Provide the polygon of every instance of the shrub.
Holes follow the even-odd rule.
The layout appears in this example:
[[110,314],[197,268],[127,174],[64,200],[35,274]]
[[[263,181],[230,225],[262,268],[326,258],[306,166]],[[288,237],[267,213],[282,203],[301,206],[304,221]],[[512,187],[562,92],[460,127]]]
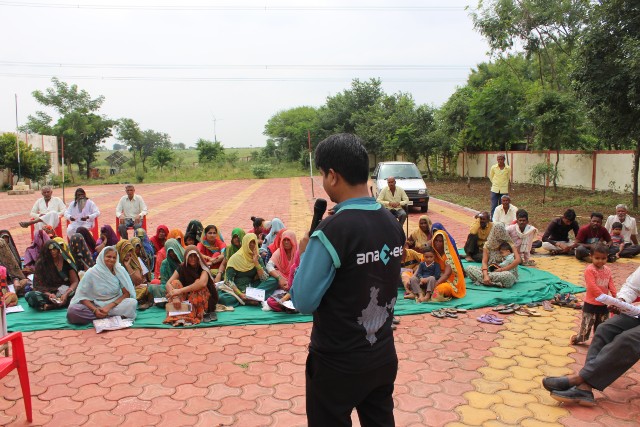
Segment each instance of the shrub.
[[268,174],[270,174],[272,169],[270,165],[266,164],[258,164],[252,166],[252,172],[255,177],[261,179],[265,178]]

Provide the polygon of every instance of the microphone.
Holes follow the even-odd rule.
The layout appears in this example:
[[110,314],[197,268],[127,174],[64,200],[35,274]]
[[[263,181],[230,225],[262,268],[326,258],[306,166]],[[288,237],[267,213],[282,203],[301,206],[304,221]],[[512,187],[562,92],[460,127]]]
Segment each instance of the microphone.
[[314,212],[309,233],[310,236],[319,224],[327,208],[327,200],[319,198],[315,201],[314,208]]

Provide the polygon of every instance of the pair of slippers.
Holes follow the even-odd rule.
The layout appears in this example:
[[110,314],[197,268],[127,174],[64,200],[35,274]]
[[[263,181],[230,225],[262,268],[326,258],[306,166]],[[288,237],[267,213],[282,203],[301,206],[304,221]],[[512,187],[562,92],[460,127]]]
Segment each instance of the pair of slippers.
[[575,295],[568,293],[565,294],[556,294],[551,302],[552,304],[571,308],[578,309],[582,309],[582,303]]
[[515,310],[515,314],[517,315],[529,317],[541,317],[541,314],[537,311],[536,310],[525,307],[520,307],[519,309]]
[[497,325],[503,325],[505,321],[501,318],[495,315],[490,313],[487,313],[477,318],[478,321],[482,323]]
[[493,311],[497,312],[501,314],[511,314],[516,313],[514,312],[522,307],[518,304],[512,303],[504,305],[499,305],[493,308]]
[[431,315],[437,318],[458,318],[458,313],[466,313],[467,311],[466,309],[460,308],[441,308],[443,309],[436,310],[431,312]]

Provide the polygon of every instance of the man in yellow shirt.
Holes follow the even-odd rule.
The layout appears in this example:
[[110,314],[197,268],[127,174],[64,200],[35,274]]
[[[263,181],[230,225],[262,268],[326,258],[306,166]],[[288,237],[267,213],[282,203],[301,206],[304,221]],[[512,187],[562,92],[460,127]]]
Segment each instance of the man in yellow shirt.
[[501,197],[504,195],[508,195],[509,191],[511,168],[504,163],[506,158],[505,154],[497,154],[497,163],[492,166],[489,173],[489,178],[491,182],[491,208],[489,212],[493,213],[498,205],[500,204]]
[[377,198],[377,202],[381,204],[391,212],[398,220],[401,226],[403,225],[407,217],[405,209],[408,205],[409,199],[405,191],[401,188],[396,186],[396,182],[395,177],[388,177],[387,182],[388,186],[380,192]]

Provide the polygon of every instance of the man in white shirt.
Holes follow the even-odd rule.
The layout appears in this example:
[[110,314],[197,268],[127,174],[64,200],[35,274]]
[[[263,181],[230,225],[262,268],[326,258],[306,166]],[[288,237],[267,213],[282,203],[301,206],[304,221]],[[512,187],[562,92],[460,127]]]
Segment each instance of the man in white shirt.
[[512,201],[508,195],[503,195],[501,198],[501,204],[496,207],[493,213],[492,221],[495,223],[500,222],[507,226],[512,224],[516,219],[516,215],[518,208],[510,203]]
[[142,197],[135,194],[135,187],[130,184],[125,186],[126,195],[121,198],[116,208],[116,215],[119,220],[118,232],[123,239],[128,239],[127,228],[132,227],[135,229],[142,227],[142,223],[143,217],[147,215],[147,207]]
[[377,198],[377,202],[381,204],[391,212],[398,220],[401,226],[403,225],[407,217],[405,209],[408,204],[409,199],[405,191],[401,188],[396,186],[396,182],[395,177],[388,177],[387,182],[388,186],[380,192]]
[[57,197],[52,197],[52,187],[48,185],[42,187],[41,191],[42,197],[35,202],[30,213],[31,219],[27,221],[23,221],[18,224],[22,227],[26,228],[33,224],[36,231],[41,229],[45,225],[49,225],[55,229],[60,223],[60,218],[65,212],[67,207],[63,201]]
[[[616,307],[610,306],[610,311],[618,314],[597,327],[586,357],[586,361],[582,369],[575,375],[559,377],[547,377],[543,379],[543,386],[551,392],[551,397],[561,402],[568,403],[575,403],[586,406],[592,406],[596,404],[592,390],[594,388],[602,391],[620,377],[640,359],[640,319],[635,317],[620,314]],[[640,267],[628,277],[617,295],[618,299],[632,304],[640,295]]]
[[608,216],[605,227],[610,234],[611,234],[613,224],[619,221],[622,225],[622,230],[621,235],[623,236],[625,243],[623,250],[619,252],[619,257],[624,258],[631,258],[639,254],[640,254],[640,245],[638,245],[636,220],[628,214],[628,207],[624,204],[618,204],[616,207],[616,215],[612,215]]

